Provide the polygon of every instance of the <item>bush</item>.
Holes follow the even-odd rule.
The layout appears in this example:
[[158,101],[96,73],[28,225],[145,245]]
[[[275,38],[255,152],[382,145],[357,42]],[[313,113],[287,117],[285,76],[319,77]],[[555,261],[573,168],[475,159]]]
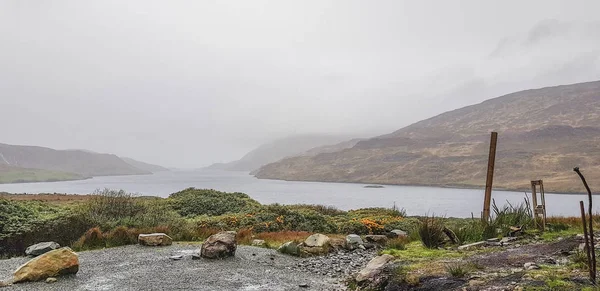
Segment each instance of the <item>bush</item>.
[[248,195],[241,193],[227,193],[214,190],[189,188],[182,191],[169,195],[169,199],[173,208],[182,216],[196,216],[201,215],[218,216],[229,213],[251,212],[257,209],[261,206],[258,202],[252,199]]
[[105,241],[106,247],[124,246],[122,245],[137,244],[137,239],[138,233],[133,229],[129,229],[123,226],[120,226],[104,234]]
[[106,247],[106,243],[103,235],[101,231],[98,227],[94,227],[85,232],[85,234],[81,236],[79,240],[77,240],[73,245],[74,250],[85,250],[102,248]]
[[[501,209],[497,206],[494,199],[492,205],[494,214],[490,220],[489,225],[485,226],[483,237],[485,239],[496,237],[500,234],[505,235],[509,232],[511,226],[515,226],[524,227],[524,228],[533,226],[533,216],[529,201],[526,197],[523,203],[514,206],[508,202]],[[498,233],[499,230],[502,233]]]
[[432,249],[442,246],[445,240],[446,236],[444,232],[444,226],[441,219],[437,218],[433,216],[427,216],[421,220],[418,231],[422,244],[426,247]]

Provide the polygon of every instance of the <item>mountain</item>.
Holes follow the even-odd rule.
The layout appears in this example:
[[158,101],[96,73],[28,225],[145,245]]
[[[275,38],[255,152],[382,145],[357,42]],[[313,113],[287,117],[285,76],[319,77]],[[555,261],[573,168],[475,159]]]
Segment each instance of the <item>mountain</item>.
[[293,136],[277,140],[267,144],[262,145],[243,156],[240,160],[227,163],[219,163],[211,165],[207,168],[213,169],[237,171],[251,171],[256,170],[262,166],[282,159],[288,157],[302,155],[306,152],[317,147],[329,145],[334,145],[346,141],[351,138],[347,136],[327,135],[318,135],[303,135]]
[[139,169],[153,173],[165,171],[169,171],[170,170],[166,168],[161,166],[147,163],[139,161],[129,158],[125,157],[121,157],[121,159],[130,165],[138,169]]
[[127,163],[115,155],[109,154],[102,154],[79,150],[56,150],[48,148],[33,146],[27,146],[0,144],[0,163],[8,166],[31,169],[36,169],[75,174],[84,177],[116,175],[126,175],[149,174],[151,173],[145,170],[139,169]]
[[490,131],[499,132],[494,181],[495,188],[522,190],[529,189],[530,180],[543,179],[546,192],[583,192],[584,188],[572,168],[579,165],[592,186],[600,187],[600,81],[592,82],[522,91],[491,99],[481,103],[451,111],[416,123],[389,134],[358,142],[354,147],[330,153],[322,153],[315,156],[292,157],[261,167],[256,173],[257,178],[313,181],[355,182],[368,183],[422,185],[468,187],[482,187],[485,183]]

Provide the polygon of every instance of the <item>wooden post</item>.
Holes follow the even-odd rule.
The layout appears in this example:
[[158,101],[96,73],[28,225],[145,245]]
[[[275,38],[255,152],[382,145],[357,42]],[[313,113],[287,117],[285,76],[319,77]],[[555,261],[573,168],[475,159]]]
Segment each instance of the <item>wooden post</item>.
[[586,218],[584,205],[583,201],[580,201],[580,207],[582,220],[584,236],[585,247],[588,261],[590,280],[595,283],[595,276],[594,269],[592,266],[592,262],[590,245],[588,241],[589,238],[586,223],[587,223]]
[[487,222],[488,220],[489,222],[490,212],[491,196],[492,190],[494,169],[495,163],[496,150],[497,138],[497,132],[492,132],[491,134],[489,155],[488,162],[487,176],[483,210],[483,215],[482,219]]
[[539,228],[539,225],[537,211],[537,200],[536,185],[535,181],[531,181],[532,195],[533,217],[535,226]]
[[591,190],[588,185],[585,178],[580,171],[579,167],[575,167],[573,170],[577,173],[585,187],[588,193],[588,198],[589,202],[588,209],[589,220],[588,223],[589,227],[588,229],[590,238],[590,244],[592,264],[591,268],[593,269],[593,276],[592,281],[595,285],[596,281],[596,265],[595,248],[595,244],[593,228],[593,223],[592,202],[593,202]]

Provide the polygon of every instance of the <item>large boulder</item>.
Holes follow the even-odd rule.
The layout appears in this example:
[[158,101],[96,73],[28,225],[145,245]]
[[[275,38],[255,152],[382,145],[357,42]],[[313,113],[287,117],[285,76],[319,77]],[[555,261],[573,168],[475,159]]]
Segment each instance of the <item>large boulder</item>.
[[236,232],[230,231],[217,233],[211,236],[202,244],[200,253],[202,257],[212,259],[231,257],[235,256],[236,248],[237,250]]
[[388,239],[387,236],[383,235],[366,235],[365,237],[366,241],[370,243],[374,243],[380,245],[385,245]]
[[42,242],[28,247],[25,251],[26,255],[33,256],[38,256],[40,255],[56,249],[60,248],[59,244],[55,242]]
[[149,246],[167,246],[172,245],[172,238],[164,233],[153,233],[149,234],[140,234],[138,237],[138,242],[140,245]]
[[301,252],[299,247],[297,243],[291,241],[285,243],[278,248],[278,251],[282,253],[291,255],[296,256],[300,256]]
[[54,277],[67,274],[76,274],[79,269],[79,264],[78,255],[69,248],[67,246],[59,249],[53,250],[32,259],[20,267],[14,272],[13,283],[43,280],[50,277]]
[[304,245],[310,247],[323,247],[327,245],[331,239],[327,236],[322,234],[317,233],[310,236],[305,240]]
[[353,250],[357,248],[361,245],[364,245],[364,243],[362,239],[359,235],[353,234],[351,234],[346,236],[346,246],[351,250]]
[[365,268],[364,268],[357,274],[355,279],[358,284],[362,283],[366,281],[374,281],[379,274],[383,271],[387,263],[394,259],[394,257],[385,253],[384,255],[378,256],[374,258],[369,262]]

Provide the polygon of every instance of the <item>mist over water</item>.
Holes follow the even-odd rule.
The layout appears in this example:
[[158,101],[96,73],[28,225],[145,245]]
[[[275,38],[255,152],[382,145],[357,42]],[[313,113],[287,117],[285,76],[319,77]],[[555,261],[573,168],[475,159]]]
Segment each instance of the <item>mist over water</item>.
[[[409,215],[418,215],[433,214],[437,216],[458,217],[479,217],[483,203],[483,189],[459,189],[428,187],[400,186],[386,186],[382,188],[364,188],[364,184],[307,182],[268,180],[257,179],[245,172],[236,172],[212,170],[200,170],[196,171],[180,171],[162,172],[150,175],[99,177],[87,180],[45,183],[11,184],[0,185],[0,192],[19,193],[58,193],[81,194],[91,193],[95,190],[104,188],[119,189],[138,194],[166,197],[170,194],[190,187],[215,189],[221,191],[246,193],[263,204],[275,203],[296,204],[300,203],[329,205],[345,210],[370,207],[391,207],[395,204],[398,208],[405,208]],[[547,211],[549,216],[575,216],[579,214],[578,201],[587,199],[585,195],[562,194],[546,194]],[[504,205],[507,201],[514,205],[522,203],[525,196],[524,192],[494,191],[492,195],[498,206]],[[600,211],[598,205],[594,211]]]

